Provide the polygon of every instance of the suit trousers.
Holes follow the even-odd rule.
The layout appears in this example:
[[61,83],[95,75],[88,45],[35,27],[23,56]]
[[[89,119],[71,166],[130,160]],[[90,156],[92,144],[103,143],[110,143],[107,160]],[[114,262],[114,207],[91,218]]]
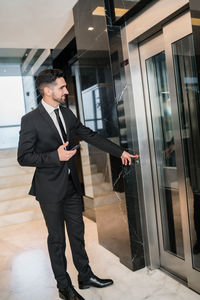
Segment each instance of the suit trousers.
[[66,225],[67,231],[71,248],[73,260],[75,266],[78,272],[78,279],[83,280],[88,279],[92,274],[87,254],[85,249],[84,234],[84,226],[82,212],[82,197],[77,193],[72,180],[71,176],[70,174],[67,186],[66,196],[59,203],[50,203],[47,198],[45,201],[40,201],[40,205],[46,224],[48,231],[48,236],[47,241],[50,259],[55,278],[57,282],[57,287],[60,289],[65,288],[69,285],[71,285],[71,279],[67,272],[67,263],[65,253],[66,246],[65,231],[65,223]]

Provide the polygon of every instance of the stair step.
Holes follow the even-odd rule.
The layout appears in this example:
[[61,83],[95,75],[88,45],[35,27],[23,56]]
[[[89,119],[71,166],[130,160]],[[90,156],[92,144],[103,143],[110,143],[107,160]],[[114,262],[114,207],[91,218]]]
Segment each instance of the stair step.
[[96,174],[84,175],[84,184],[87,185],[95,184],[99,183],[104,182],[104,178],[102,173],[94,173]]
[[25,185],[29,184],[30,186],[33,176],[32,172],[27,174],[24,174],[11,176],[1,177],[0,182],[0,189],[10,187],[21,185]]
[[105,193],[107,194],[107,192],[111,192],[112,190],[110,183],[104,182],[103,183],[93,184],[93,189],[95,197],[96,196],[101,195]]
[[96,164],[89,164],[85,165],[82,165],[83,172],[84,176],[87,175],[95,173],[98,173]]
[[27,209],[34,206],[37,206],[38,204],[34,197],[30,196],[28,196],[26,197],[15,198],[8,200],[4,201],[0,201],[0,216],[3,214],[11,213],[12,212],[21,209],[19,210]]
[[95,207],[94,204],[94,198],[88,197],[83,197],[84,205],[85,210],[94,208]]
[[5,177],[18,175],[30,173],[33,173],[35,168],[31,167],[22,167],[18,165],[19,166],[15,165],[17,166],[8,166],[0,167],[0,177]]
[[104,182],[102,182],[97,184],[87,185],[85,187],[85,192],[86,196],[90,196],[91,197],[107,194],[107,193],[112,191],[110,183]]
[[115,203],[120,201],[120,199],[116,194],[115,192],[111,192],[104,195],[96,196],[93,198],[84,197],[84,203],[85,209],[90,209],[102,206],[111,205],[109,204]]
[[12,225],[16,224],[23,223],[31,221],[36,220],[43,218],[42,215],[42,213],[39,207],[39,203],[37,208],[35,206],[28,209],[15,211],[11,213],[5,214],[0,216],[0,227]]
[[118,193],[112,192],[111,193],[103,195],[98,195],[100,196],[95,197],[95,207],[97,207],[109,205],[113,203],[119,202],[122,200],[118,197]]
[[21,185],[23,186],[18,186],[6,188],[0,189],[0,201],[3,201],[15,198],[23,197],[27,196],[28,193],[30,189],[30,185]]

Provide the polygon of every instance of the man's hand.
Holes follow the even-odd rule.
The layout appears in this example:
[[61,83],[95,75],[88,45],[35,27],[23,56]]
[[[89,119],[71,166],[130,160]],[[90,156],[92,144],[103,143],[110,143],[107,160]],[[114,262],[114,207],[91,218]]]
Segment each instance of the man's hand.
[[139,155],[138,154],[134,155],[127,153],[129,152],[124,151],[121,156],[122,164],[127,165],[128,162],[130,166],[131,164],[131,158],[133,158],[138,159],[139,157]]
[[169,159],[174,151],[175,151],[175,146],[176,145],[172,144],[170,145],[169,146],[169,147],[163,151],[165,158],[165,159]]
[[69,151],[64,149],[69,143],[70,142],[66,142],[57,149],[60,162],[61,161],[68,161],[71,157],[75,155],[77,151],[76,149],[74,150],[69,150]]

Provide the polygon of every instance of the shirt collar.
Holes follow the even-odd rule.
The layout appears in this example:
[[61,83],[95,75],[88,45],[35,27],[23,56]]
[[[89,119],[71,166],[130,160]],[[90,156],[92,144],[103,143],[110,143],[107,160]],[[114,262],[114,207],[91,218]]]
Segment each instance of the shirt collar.
[[[48,104],[42,99],[41,103],[42,101],[42,104],[48,113],[51,114],[56,108]],[[59,104],[57,108],[59,109]]]

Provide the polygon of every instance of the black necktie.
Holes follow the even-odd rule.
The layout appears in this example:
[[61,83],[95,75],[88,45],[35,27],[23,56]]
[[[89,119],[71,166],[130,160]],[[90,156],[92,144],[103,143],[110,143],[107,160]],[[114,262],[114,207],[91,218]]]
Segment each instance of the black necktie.
[[56,117],[61,131],[64,142],[64,144],[67,140],[67,135],[63,126],[63,124],[59,115],[59,109],[55,109],[54,112],[55,110]]

